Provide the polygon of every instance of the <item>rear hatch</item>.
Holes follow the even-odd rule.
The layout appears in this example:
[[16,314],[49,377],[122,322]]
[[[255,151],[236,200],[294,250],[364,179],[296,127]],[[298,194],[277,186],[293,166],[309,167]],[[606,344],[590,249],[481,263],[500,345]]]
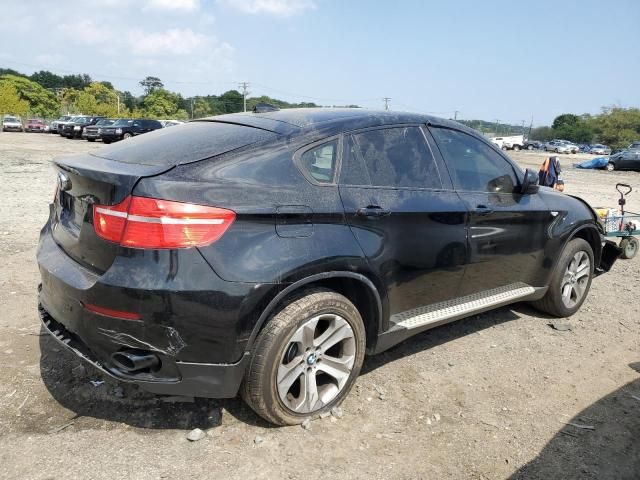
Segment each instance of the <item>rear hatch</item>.
[[123,201],[133,190],[137,182],[144,177],[155,176],[170,170],[177,165],[195,162],[217,156],[248,145],[274,138],[278,135],[266,130],[242,125],[205,121],[190,123],[160,130],[103,148],[89,154],[62,158],[54,161],[58,177],[58,188],[52,210],[51,221],[52,234],[57,244],[72,258],[84,266],[101,273],[107,270],[113,262],[121,247],[117,244],[104,240],[96,234],[93,223],[93,205],[114,205]]

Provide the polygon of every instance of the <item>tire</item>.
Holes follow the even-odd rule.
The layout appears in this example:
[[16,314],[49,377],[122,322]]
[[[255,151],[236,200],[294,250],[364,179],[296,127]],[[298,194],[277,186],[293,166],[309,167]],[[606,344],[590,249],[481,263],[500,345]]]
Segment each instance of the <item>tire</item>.
[[506,146],[502,146],[501,149],[502,151],[506,151],[508,150]]
[[111,142],[111,140],[104,140],[103,138],[103,144],[110,144]]
[[[306,419],[327,412],[342,402],[352,387],[360,371],[364,359],[366,335],[362,319],[357,309],[347,298],[333,291],[323,289],[307,290],[294,298],[270,319],[258,336],[253,347],[241,392],[245,401],[258,415],[279,426],[301,424]],[[325,350],[314,342],[327,335],[324,342],[332,338],[331,331],[341,333],[346,336]],[[315,385],[315,402],[309,401],[307,385]],[[340,378],[326,373],[324,369],[330,369],[338,373]],[[329,360],[341,358],[342,364]],[[342,369],[335,369],[336,365],[342,365]],[[278,375],[284,376],[278,383]],[[311,330],[313,337],[307,335]]]
[[624,259],[631,259],[635,257],[637,253],[640,246],[640,242],[634,237],[629,237],[627,238],[623,238],[620,243],[620,247],[623,251],[621,257]]
[[616,168],[614,163],[610,162],[606,165],[605,169],[608,171],[614,171]]
[[93,138],[88,138],[86,139],[90,142],[95,142],[95,139]]
[[527,150],[532,150],[534,149],[533,145],[528,145],[527,148]]
[[127,132],[123,134],[122,138],[125,140],[131,138],[133,135],[131,133]]
[[516,145],[513,147],[514,152],[515,151],[520,151],[520,146]]
[[[593,276],[594,268],[594,260],[593,251],[589,243],[580,238],[575,238],[566,245],[557,262],[548,290],[543,298],[531,303],[536,308],[555,317],[569,317],[578,311],[586,298],[588,294]],[[568,287],[569,296],[565,297],[562,292]],[[584,267],[585,255],[589,263]],[[585,267],[588,271],[583,274]]]

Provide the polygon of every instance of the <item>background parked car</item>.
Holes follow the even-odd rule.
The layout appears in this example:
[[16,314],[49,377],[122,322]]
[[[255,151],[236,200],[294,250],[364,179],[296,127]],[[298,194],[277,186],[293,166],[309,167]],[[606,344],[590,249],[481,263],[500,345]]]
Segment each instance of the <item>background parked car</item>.
[[69,121],[71,118],[71,116],[67,115],[59,117],[56,121],[51,122],[49,130],[50,133],[58,133],[58,128],[61,123]]
[[155,130],[163,128],[162,124],[158,120],[139,119],[120,119],[116,121],[111,125],[102,129],[101,137],[104,144],[108,144],[117,141],[129,138]]
[[559,140],[551,140],[545,144],[545,151],[550,151],[558,153],[571,153],[571,147]]
[[608,155],[611,153],[611,149],[608,146],[600,144],[593,144],[589,150],[589,153],[599,155]]
[[43,132],[46,130],[46,126],[45,122],[41,119],[37,118],[28,119],[25,129],[26,132]]
[[159,120],[159,121],[163,126],[163,128],[179,125],[185,123],[185,122],[177,120]]
[[73,123],[78,116],[79,115],[69,116],[68,120],[64,121],[59,121],[57,127],[57,133],[62,136],[66,135],[65,134],[64,131],[64,127],[70,123]]
[[609,158],[609,162],[606,168],[608,171],[619,170],[635,170],[640,171],[640,149],[627,149],[612,155]]
[[537,150],[544,149],[544,143],[536,140],[529,140],[524,143],[524,148],[528,150]]
[[3,132],[8,131],[16,131],[23,132],[24,128],[21,120],[17,117],[8,115],[3,118],[2,129]]
[[101,128],[111,125],[116,121],[115,119],[101,118],[95,124],[91,125],[87,125],[84,129],[82,133],[82,137],[91,142],[101,138]]
[[79,117],[74,117],[73,121],[65,124],[62,130],[62,135],[70,139],[77,138],[81,138],[84,130],[88,125],[94,125],[98,121],[106,117],[98,116],[77,116]]

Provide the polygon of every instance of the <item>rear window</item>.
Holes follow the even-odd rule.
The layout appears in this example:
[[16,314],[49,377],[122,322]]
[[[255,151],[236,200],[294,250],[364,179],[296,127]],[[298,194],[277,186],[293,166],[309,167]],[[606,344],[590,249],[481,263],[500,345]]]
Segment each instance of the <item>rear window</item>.
[[100,149],[92,155],[116,161],[136,164],[168,166],[188,163],[205,159],[257,142],[274,138],[278,135],[274,133],[246,126],[213,122],[202,121],[183,124],[167,129],[162,128]]

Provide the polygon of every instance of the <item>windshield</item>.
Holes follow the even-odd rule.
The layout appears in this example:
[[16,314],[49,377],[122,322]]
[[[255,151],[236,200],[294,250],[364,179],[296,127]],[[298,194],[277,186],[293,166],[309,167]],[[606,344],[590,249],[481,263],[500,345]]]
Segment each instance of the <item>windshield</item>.
[[75,123],[85,124],[86,123],[89,121],[89,117],[78,117],[75,119]]
[[103,120],[99,120],[96,124],[98,126],[103,126],[110,125],[114,123],[114,120],[108,119],[101,119]]
[[10,122],[14,123],[18,122],[17,118],[13,117],[5,117],[4,120],[4,122]]
[[126,126],[134,124],[132,119],[117,119],[113,124],[113,126]]

